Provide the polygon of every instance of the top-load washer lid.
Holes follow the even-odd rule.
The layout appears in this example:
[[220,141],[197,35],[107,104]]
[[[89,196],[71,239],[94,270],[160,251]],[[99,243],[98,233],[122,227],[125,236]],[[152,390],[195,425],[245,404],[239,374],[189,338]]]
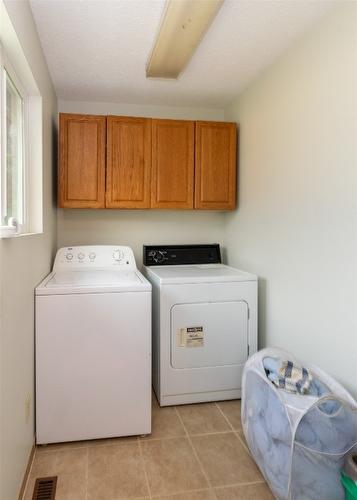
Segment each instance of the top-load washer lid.
[[52,273],[36,288],[36,295],[50,295],[96,293],[125,292],[138,291],[151,291],[151,285],[137,269],[133,252],[131,248],[124,246],[104,245],[106,246],[81,246],[60,248],[57,252]]
[[148,276],[153,278],[160,282],[160,284],[171,284],[210,283],[235,282],[256,281],[258,276],[221,264],[203,264],[201,265],[184,265],[151,267],[147,267]]
[[95,293],[123,292],[142,291],[148,291],[151,287],[147,280],[137,271],[83,270],[85,271],[62,271],[52,272],[36,289],[36,295],[51,295],[72,294]]

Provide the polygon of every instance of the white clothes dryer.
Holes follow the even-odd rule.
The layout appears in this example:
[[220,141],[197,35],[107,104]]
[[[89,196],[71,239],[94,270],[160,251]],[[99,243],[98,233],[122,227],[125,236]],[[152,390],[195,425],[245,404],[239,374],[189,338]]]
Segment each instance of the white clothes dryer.
[[219,244],[207,245],[144,246],[145,273],[153,288],[153,386],[161,406],[240,398],[243,367],[249,355],[257,351],[257,276],[222,264]]
[[133,252],[129,247],[117,246],[79,246],[58,249],[52,273],[36,288],[36,438],[38,444],[102,438],[151,433],[151,285],[137,269]]

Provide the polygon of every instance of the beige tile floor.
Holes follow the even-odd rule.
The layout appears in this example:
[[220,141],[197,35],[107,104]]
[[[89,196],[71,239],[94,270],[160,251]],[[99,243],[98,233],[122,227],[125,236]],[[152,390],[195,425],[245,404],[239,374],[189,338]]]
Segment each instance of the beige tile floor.
[[53,445],[37,447],[24,499],[31,500],[35,478],[40,477],[58,475],[56,500],[147,500],[151,499],[164,500],[269,500],[274,498],[250,456],[243,437],[240,420],[240,400],[161,408],[153,396],[153,427],[151,436],[122,438]]

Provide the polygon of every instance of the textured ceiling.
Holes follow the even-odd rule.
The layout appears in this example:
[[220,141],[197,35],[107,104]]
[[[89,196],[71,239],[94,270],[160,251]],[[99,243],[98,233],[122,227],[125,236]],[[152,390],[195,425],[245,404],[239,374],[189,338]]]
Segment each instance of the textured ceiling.
[[176,81],[148,80],[145,76],[145,66],[155,38],[164,5],[164,0],[30,0],[32,10],[58,98],[72,100],[159,104],[183,106],[199,106],[222,107],[231,101],[261,72],[268,66],[303,32],[336,3],[323,0],[276,0],[226,0],[183,74]]

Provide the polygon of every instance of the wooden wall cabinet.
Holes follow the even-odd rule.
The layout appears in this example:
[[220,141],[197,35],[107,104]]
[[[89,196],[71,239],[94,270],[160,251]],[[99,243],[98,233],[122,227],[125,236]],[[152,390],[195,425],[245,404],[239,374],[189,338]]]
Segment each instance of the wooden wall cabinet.
[[196,125],[195,148],[195,209],[222,209],[231,210],[236,207],[236,178],[237,166],[236,162],[237,136],[236,123],[197,121]]
[[110,116],[60,114],[59,163],[59,206],[67,208],[106,208],[143,209],[151,208],[231,210],[236,207],[236,164],[237,132],[235,123],[201,121],[173,120]]
[[107,166],[106,189],[106,208],[150,208],[151,155],[151,119],[125,117],[107,116]]
[[105,168],[106,162],[105,158],[106,144],[106,116],[60,114],[60,124],[59,147],[60,158],[59,167],[59,206],[66,208],[105,208]]
[[151,208],[193,209],[194,151],[194,121],[152,119],[152,173]]

